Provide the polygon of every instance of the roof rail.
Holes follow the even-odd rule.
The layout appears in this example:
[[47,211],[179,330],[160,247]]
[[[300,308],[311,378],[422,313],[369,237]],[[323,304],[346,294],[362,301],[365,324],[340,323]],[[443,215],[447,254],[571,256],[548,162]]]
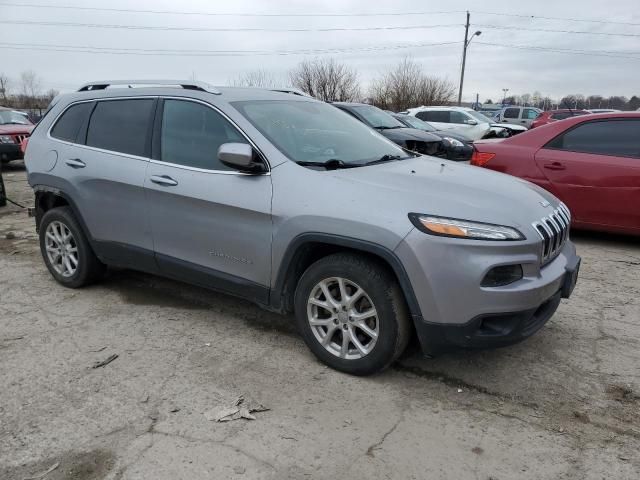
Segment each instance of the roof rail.
[[296,95],[310,97],[311,99],[311,96],[302,90],[297,88],[287,87],[285,88],[273,88],[269,90],[276,92],[287,93]]
[[77,92],[88,91],[103,90],[112,86],[127,86],[132,89],[135,86],[162,86],[166,87],[177,86],[186,89],[203,91],[218,95],[222,94],[218,89],[206,83],[198,81],[180,80],[107,80],[105,81],[97,81],[88,83],[79,88]]

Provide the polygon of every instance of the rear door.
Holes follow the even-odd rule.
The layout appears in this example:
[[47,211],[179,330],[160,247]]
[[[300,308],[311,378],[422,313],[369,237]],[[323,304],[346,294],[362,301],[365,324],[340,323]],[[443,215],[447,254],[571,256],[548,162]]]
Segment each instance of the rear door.
[[500,121],[504,123],[519,124],[520,120],[521,109],[518,107],[509,107],[505,108],[501,115]]
[[220,163],[217,157],[218,147],[225,143],[249,143],[243,134],[223,115],[209,104],[189,99],[167,98],[159,102],[154,131],[153,156],[145,181],[145,187],[156,258],[160,269],[164,274],[190,282],[250,297],[266,303],[271,269],[271,202],[272,190],[270,174],[251,175],[234,170]]
[[556,137],[536,153],[536,162],[551,184],[554,191],[570,208],[576,221],[594,225],[640,228],[640,145],[640,119],[606,119],[581,123]]
[[57,169],[61,170],[60,175],[68,181],[68,192],[88,229],[98,254],[113,263],[153,271],[155,266],[150,232],[146,221],[143,185],[150,154],[152,120],[156,101],[154,97],[110,99],[75,104],[68,108],[52,127],[50,134],[52,138],[59,140]]

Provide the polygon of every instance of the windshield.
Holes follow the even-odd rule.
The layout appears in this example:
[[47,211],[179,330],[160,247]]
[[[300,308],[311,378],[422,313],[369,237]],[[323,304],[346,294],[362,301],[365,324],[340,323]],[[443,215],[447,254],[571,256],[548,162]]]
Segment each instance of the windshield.
[[493,123],[493,120],[492,120],[486,116],[478,112],[470,110],[466,112],[480,122],[485,123]]
[[231,104],[285,155],[292,160],[298,162],[325,162],[338,159],[348,165],[358,165],[377,160],[387,155],[407,157],[402,149],[350,115],[331,105],[318,102],[294,100],[270,100],[266,101],[244,101]]
[[5,111],[0,111],[0,125],[14,124],[23,125],[31,125],[31,123],[25,115],[17,112],[7,110]]
[[430,132],[436,131],[436,129],[432,126],[426,122],[418,118],[412,116],[406,115],[402,115],[400,121],[406,123],[412,128],[414,128]]
[[374,128],[381,128],[385,129],[394,128],[402,128],[406,126],[397,120],[390,114],[374,106],[366,106],[361,106],[350,107],[364,118],[369,125]]

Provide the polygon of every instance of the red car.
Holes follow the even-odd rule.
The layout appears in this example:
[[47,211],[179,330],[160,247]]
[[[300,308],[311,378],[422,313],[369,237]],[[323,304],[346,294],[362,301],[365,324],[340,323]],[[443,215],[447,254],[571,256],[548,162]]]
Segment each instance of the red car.
[[21,146],[22,142],[30,136],[34,126],[28,119],[25,114],[6,108],[0,107],[0,160],[3,164],[15,159],[22,159],[24,155]]
[[507,139],[474,141],[475,151],[470,164],[509,174],[528,180],[551,192],[565,203],[573,213],[572,225],[579,228],[640,235],[640,112],[593,114],[569,118],[560,122],[555,122]]
[[555,110],[545,111],[540,114],[531,124],[530,129],[551,123],[559,120],[563,120],[567,118],[589,114],[592,113],[585,110],[576,110],[563,109],[559,110]]

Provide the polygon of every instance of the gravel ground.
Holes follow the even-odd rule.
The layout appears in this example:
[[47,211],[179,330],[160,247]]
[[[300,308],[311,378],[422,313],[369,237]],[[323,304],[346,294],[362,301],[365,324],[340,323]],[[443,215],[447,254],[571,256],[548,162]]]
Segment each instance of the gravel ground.
[[[15,206],[0,208],[0,480],[36,477],[48,480],[209,479],[395,478],[400,479],[639,479],[640,473],[640,244],[637,239],[580,233],[572,235],[584,262],[576,291],[541,332],[522,344],[494,351],[458,353],[431,360],[422,358],[415,349],[384,373],[368,378],[355,378],[327,369],[313,358],[294,329],[292,319],[268,313],[247,302],[172,281],[130,271],[112,271],[103,283],[77,291],[56,285],[41,261],[33,221]],[[247,406],[262,404],[271,410],[255,413],[256,420],[210,421],[208,414],[217,407],[232,405],[242,395]],[[21,164],[4,168],[7,193],[15,200],[30,205],[31,196]],[[114,354],[119,356],[105,367],[91,368]]]

